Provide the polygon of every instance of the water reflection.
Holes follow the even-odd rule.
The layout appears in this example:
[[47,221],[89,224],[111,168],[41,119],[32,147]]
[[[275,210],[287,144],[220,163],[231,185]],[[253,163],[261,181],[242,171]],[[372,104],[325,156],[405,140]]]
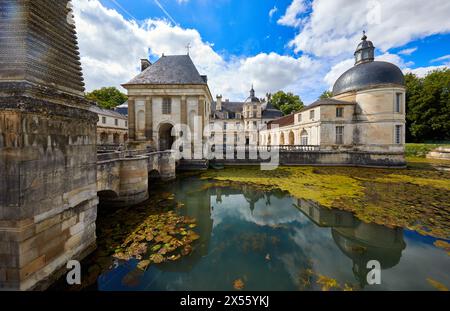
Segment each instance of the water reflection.
[[334,210],[321,206],[314,202],[299,199],[296,207],[317,225],[321,227],[331,227],[332,236],[334,241],[341,251],[352,260],[353,264],[352,270],[361,287],[367,286],[367,275],[369,271],[367,268],[367,263],[372,260],[376,260],[380,263],[382,270],[391,268],[399,263],[402,253],[406,246],[403,236],[403,229],[399,228],[389,228],[384,226],[373,224],[368,224],[359,220],[351,213],[344,211]]
[[[196,218],[198,226],[194,230],[202,237],[195,243],[193,253],[177,262],[153,265],[145,272],[136,269],[137,262],[129,262],[103,274],[98,280],[99,290],[232,290],[233,281],[239,278],[243,280],[247,290],[316,290],[321,288],[315,284],[304,287],[301,277],[307,269],[334,278],[341,284],[352,284],[361,289],[432,289],[426,281],[429,276],[439,279],[444,283],[449,282],[448,258],[444,252],[432,247],[433,240],[424,240],[414,233],[406,234],[402,228],[392,228],[361,222],[348,212],[329,209],[310,201],[296,199],[281,191],[264,191],[248,185],[223,185],[192,177],[178,180],[157,191],[171,191],[184,206],[179,213]],[[371,260],[379,260],[383,275],[383,284],[375,287],[366,285],[367,263]],[[432,263],[433,269],[417,268],[417,260],[426,265]]]

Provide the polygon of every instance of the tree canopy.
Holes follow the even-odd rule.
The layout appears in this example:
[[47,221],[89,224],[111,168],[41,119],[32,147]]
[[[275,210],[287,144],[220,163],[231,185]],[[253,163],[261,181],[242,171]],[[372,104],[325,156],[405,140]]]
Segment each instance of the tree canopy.
[[328,91],[324,91],[320,96],[319,99],[323,99],[332,98],[333,95],[332,92],[327,90]]
[[407,141],[413,142],[436,141],[450,140],[450,69],[446,69],[433,71],[421,79],[415,75],[410,73],[405,75],[406,87],[406,101],[407,137]]
[[107,109],[112,109],[117,106],[123,103],[127,100],[127,96],[121,92],[115,87],[103,87],[103,88],[95,90],[86,94],[86,98],[93,101],[97,102],[100,107]]
[[294,112],[301,110],[304,106],[303,102],[302,101],[299,96],[289,92],[287,93],[286,93],[282,91],[278,91],[270,96],[270,101],[274,107],[280,110],[284,115],[288,115]]

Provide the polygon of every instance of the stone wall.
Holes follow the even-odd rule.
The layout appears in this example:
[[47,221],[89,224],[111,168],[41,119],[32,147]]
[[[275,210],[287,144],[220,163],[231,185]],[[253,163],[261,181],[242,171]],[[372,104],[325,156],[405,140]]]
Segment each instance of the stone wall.
[[175,178],[175,158],[171,151],[147,153],[143,150],[140,152],[137,151],[132,153],[126,152],[117,152],[106,154],[100,154],[97,165],[97,190],[102,200],[110,206],[122,207],[137,204],[144,201],[148,198],[149,180],[149,172],[157,171],[162,180],[170,180]]
[[[401,168],[406,167],[406,164],[403,152],[369,152],[353,151],[349,150],[345,151],[341,150],[327,150],[325,151],[280,151],[279,156],[279,165],[284,166],[309,165],[338,166],[350,166],[373,167],[396,167]],[[237,159],[237,154],[235,153],[235,159],[216,159],[212,161],[213,163],[227,165],[259,165],[262,163],[268,163],[270,160],[250,159],[248,152],[247,151],[245,159]]]
[[25,97],[0,97],[0,267],[0,288],[25,290],[35,288],[44,288],[52,281],[71,259],[80,259],[95,247],[95,224],[97,208],[96,181],[96,128],[97,116],[88,111],[51,102]]

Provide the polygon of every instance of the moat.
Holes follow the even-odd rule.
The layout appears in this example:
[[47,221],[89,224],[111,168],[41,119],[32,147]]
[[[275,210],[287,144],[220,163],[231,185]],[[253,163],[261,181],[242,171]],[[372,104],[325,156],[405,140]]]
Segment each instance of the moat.
[[[64,278],[54,285],[53,289],[116,291],[203,290],[435,290],[450,286],[450,280],[448,238],[420,234],[416,231],[394,226],[385,226],[361,221],[348,211],[329,208],[309,199],[297,199],[285,191],[233,181],[221,181],[209,178],[208,174],[182,175],[172,182],[156,184],[152,189],[149,200],[140,205],[124,209],[113,209],[100,205],[97,225],[98,249],[82,263],[83,269],[82,286],[66,287]],[[148,224],[164,232],[164,237],[141,252],[134,252],[136,248],[127,250],[137,256],[123,259],[126,249],[124,241],[140,241],[138,231],[146,219],[153,219]],[[366,277],[369,270],[366,266],[369,260],[378,260],[381,265],[381,285],[368,285]],[[178,234],[182,253],[172,249],[161,251],[155,244],[168,248]],[[165,219],[172,219],[174,224],[187,219],[188,229],[176,229]],[[448,220],[448,215],[443,213],[444,220]],[[146,265],[138,264],[144,260]]]

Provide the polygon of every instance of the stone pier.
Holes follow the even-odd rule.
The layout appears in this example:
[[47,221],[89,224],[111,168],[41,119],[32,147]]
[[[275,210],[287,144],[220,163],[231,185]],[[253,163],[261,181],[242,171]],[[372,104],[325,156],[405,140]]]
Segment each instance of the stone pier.
[[0,289],[15,290],[43,289],[64,271],[67,263],[71,259],[81,259],[95,247],[95,224],[98,202],[96,184],[96,131],[97,115],[87,110],[90,104],[84,98],[84,86],[74,25],[70,23],[72,14],[68,6],[69,0],[0,0],[0,40],[1,44],[0,63]]

